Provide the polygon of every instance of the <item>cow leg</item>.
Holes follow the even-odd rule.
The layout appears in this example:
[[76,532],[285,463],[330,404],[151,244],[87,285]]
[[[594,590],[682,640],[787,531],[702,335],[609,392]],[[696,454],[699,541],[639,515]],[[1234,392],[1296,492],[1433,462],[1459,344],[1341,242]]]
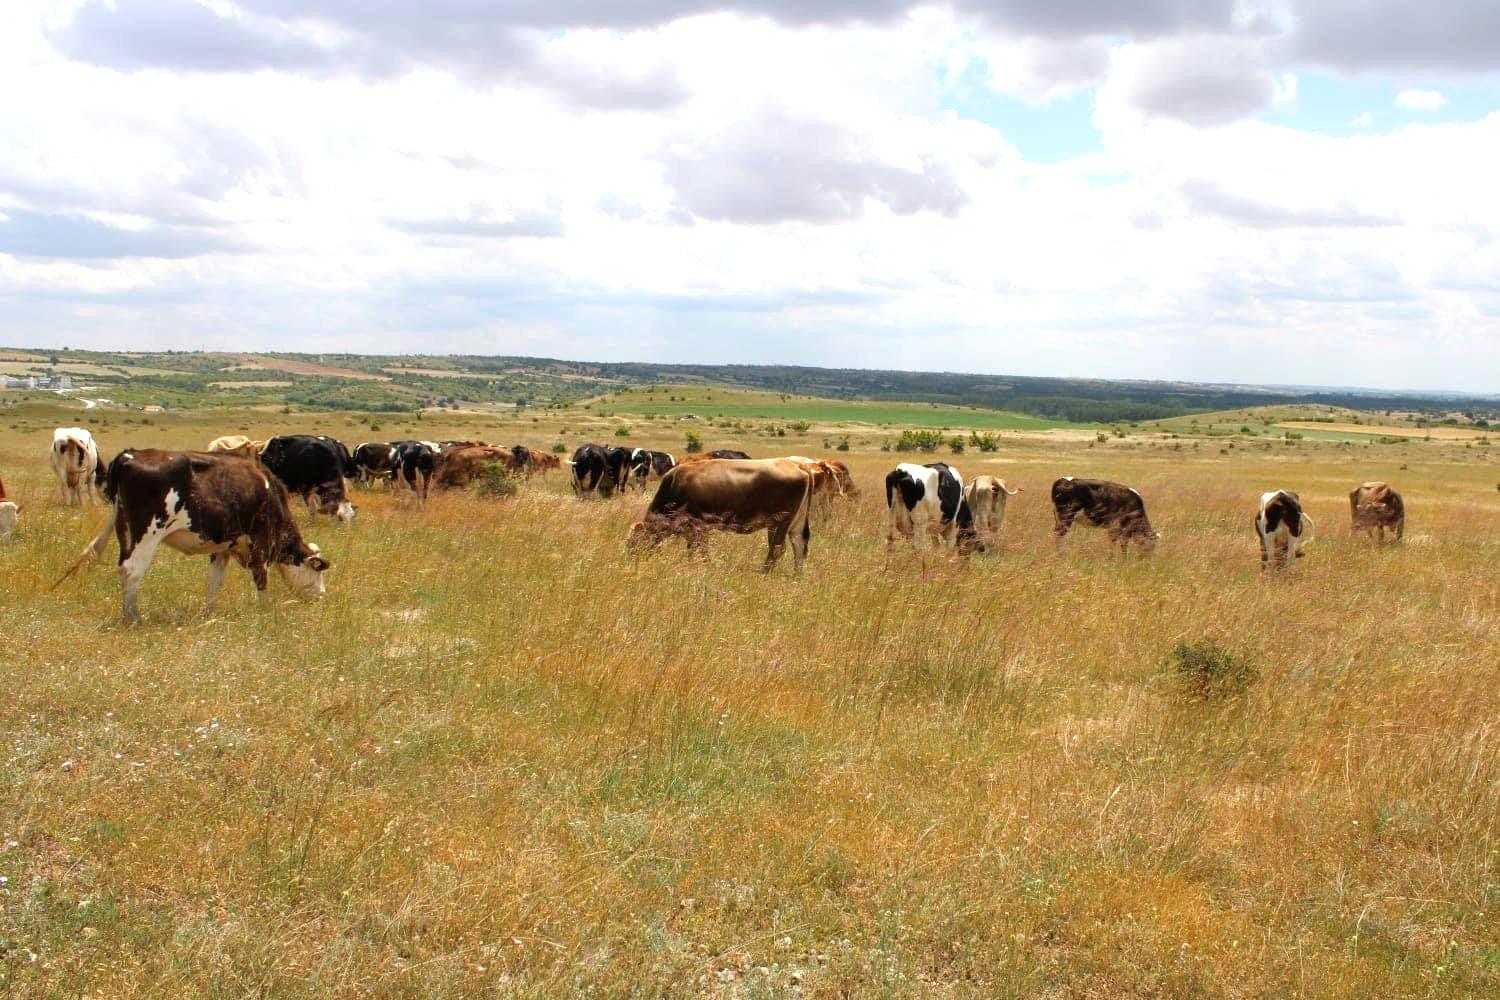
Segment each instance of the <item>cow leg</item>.
[[1403,540],[1404,536],[1404,518],[1395,523],[1393,530],[1395,541],[1399,542]]
[[1261,553],[1261,567],[1263,572],[1267,569],[1269,557],[1269,552],[1265,533],[1261,530],[1258,518],[1256,524]]
[[122,590],[122,618],[128,625],[139,622],[138,597],[145,575],[164,536],[161,532],[148,529],[144,537],[137,542],[128,554],[123,552],[119,568]]
[[227,553],[219,553],[210,556],[210,562],[207,593],[205,604],[205,610],[211,610],[216,602],[218,594],[223,583],[230,557]]
[[1076,509],[1057,509],[1055,513],[1055,523],[1053,533],[1056,550],[1061,552],[1066,537],[1077,514]]
[[247,565],[252,575],[257,592],[258,601],[263,604],[269,602],[267,567],[263,557],[253,556]]
[[791,541],[794,564],[794,573],[799,572],[808,555],[810,540],[810,523],[804,522],[799,531],[794,527],[791,533]]
[[768,552],[762,570],[768,573],[781,556],[784,549],[787,536],[787,527],[783,525],[773,525],[767,530],[768,544]]

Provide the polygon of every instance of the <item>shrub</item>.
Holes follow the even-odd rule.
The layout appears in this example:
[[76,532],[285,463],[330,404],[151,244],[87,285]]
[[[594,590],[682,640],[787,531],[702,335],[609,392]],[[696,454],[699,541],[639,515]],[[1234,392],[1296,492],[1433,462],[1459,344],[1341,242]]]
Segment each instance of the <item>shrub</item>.
[[904,430],[895,445],[895,450],[899,452],[920,451],[929,453],[934,451],[943,443],[943,435],[941,431],[935,430]]
[[478,495],[486,497],[511,497],[518,493],[518,484],[505,465],[495,462],[484,464],[482,473],[473,487]]
[[1200,700],[1240,696],[1260,677],[1258,671],[1248,657],[1234,654],[1211,638],[1192,642],[1179,642],[1171,652],[1167,666],[1175,675],[1185,693]]
[[631,432],[629,427],[625,425],[621,425],[614,433],[614,436],[619,437],[628,437]]
[[700,436],[696,433],[692,431],[688,431],[685,436],[685,450],[689,453],[697,453],[702,451],[702,442]]
[[836,450],[842,452],[848,452],[850,449],[850,438],[846,435],[840,440],[835,449]]
[[986,453],[998,451],[1000,443],[999,437],[995,434],[988,432],[981,434],[975,430],[970,433],[969,444],[978,450]]
[[788,423],[788,428],[795,432],[805,432],[810,429],[810,422],[805,420],[798,420]]
[[555,454],[565,454],[567,450],[566,444],[560,441],[555,443],[551,450]]
[[948,444],[950,449],[953,454],[958,455],[963,454],[965,447],[965,441],[963,437],[958,435],[954,435],[949,439]]

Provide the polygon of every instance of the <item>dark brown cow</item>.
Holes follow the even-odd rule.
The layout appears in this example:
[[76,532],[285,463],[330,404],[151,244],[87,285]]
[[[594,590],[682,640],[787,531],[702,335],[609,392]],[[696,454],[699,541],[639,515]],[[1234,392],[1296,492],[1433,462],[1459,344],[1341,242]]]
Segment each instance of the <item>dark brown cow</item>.
[[1053,482],[1051,494],[1055,515],[1054,536],[1059,547],[1077,517],[1082,514],[1090,524],[1107,528],[1111,542],[1120,544],[1122,551],[1128,551],[1129,543],[1135,539],[1147,553],[1153,550],[1160,537],[1151,527],[1145,511],[1143,498],[1132,488],[1111,482],[1064,477]]
[[630,545],[655,544],[671,534],[685,537],[690,550],[705,546],[707,530],[747,533],[766,528],[769,547],[762,571],[769,571],[780,557],[787,540],[791,539],[795,572],[806,558],[810,537],[809,521],[814,478],[800,463],[787,459],[760,460],[715,460],[679,465],[664,476],[643,520],[632,527],[628,540]]
[[329,566],[316,546],[303,541],[290,512],[287,490],[281,482],[253,459],[220,453],[151,450],[124,450],[112,461],[105,476],[104,497],[114,505],[114,517],[85,549],[76,566],[98,557],[112,526],[120,546],[119,569],[123,593],[123,617],[127,623],[139,620],[138,599],[141,583],[161,543],[186,554],[211,556],[207,603],[213,605],[231,557],[250,570],[262,598],[267,588],[267,565],[275,565],[289,588],[304,598],[321,597],[325,591],[324,573]]
[[1385,482],[1373,481],[1364,483],[1352,490],[1349,495],[1351,510],[1351,533],[1356,534],[1363,530],[1369,537],[1378,532],[1379,541],[1384,542],[1386,529],[1391,528],[1397,541],[1403,540],[1404,532],[1404,503],[1400,495]]
[[466,488],[482,475],[487,464],[500,464],[509,471],[513,462],[513,453],[508,449],[484,445],[469,445],[447,449],[440,456],[434,473],[433,485],[440,490]]

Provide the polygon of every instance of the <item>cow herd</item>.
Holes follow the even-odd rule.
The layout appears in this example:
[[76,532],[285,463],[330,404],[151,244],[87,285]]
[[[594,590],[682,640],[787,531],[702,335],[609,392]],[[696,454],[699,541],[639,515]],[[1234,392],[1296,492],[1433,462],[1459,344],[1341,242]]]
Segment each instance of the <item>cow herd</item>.
[[[209,603],[217,594],[230,558],[248,569],[262,595],[272,565],[295,593],[307,597],[322,595],[328,562],[316,545],[304,541],[290,510],[290,497],[299,496],[310,510],[352,524],[356,511],[345,486],[349,480],[405,486],[421,501],[431,488],[464,489],[492,468],[527,477],[562,465],[557,457],[519,444],[506,449],[478,441],[403,441],[362,443],[352,451],[331,436],[285,435],[258,442],[242,436],[219,437],[200,453],[126,448],[106,466],[90,433],[82,428],[57,428],[49,455],[63,506],[105,500],[114,513],[63,579],[99,555],[111,530],[118,537],[124,618],[137,620],[140,585],[159,546],[210,557]],[[571,487],[578,498],[608,497],[659,482],[648,508],[626,537],[631,548],[681,536],[692,551],[703,547],[710,531],[767,532],[766,571],[775,565],[790,542],[795,569],[807,558],[814,509],[858,493],[848,469],[842,462],[796,456],[762,459],[727,450],[676,457],[662,451],[584,444],[568,460]],[[919,552],[934,543],[963,555],[989,550],[999,538],[1008,498],[1021,491],[990,475],[966,481],[952,464],[902,462],[885,476],[887,548],[907,539]],[[1068,476],[1051,485],[1055,538],[1059,546],[1079,518],[1106,531],[1112,543],[1151,552],[1161,536],[1151,527],[1141,493],[1117,483]],[[1295,492],[1276,490],[1263,494],[1254,521],[1264,568],[1285,568],[1303,555],[1314,525]],[[1384,538],[1389,529],[1399,541],[1404,535],[1404,503],[1388,484],[1368,481],[1350,492],[1351,531]],[[14,531],[20,511],[0,481],[0,539]]]

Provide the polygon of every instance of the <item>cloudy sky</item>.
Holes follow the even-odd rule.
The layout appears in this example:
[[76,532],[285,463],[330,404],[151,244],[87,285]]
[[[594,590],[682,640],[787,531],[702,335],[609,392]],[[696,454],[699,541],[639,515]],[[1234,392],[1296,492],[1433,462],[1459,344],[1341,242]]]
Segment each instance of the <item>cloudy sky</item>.
[[8,0],[0,57],[0,343],[16,346],[514,353],[582,359],[768,363],[1497,391],[1500,383],[1500,3],[1484,0],[971,0],[924,6],[885,0]]

